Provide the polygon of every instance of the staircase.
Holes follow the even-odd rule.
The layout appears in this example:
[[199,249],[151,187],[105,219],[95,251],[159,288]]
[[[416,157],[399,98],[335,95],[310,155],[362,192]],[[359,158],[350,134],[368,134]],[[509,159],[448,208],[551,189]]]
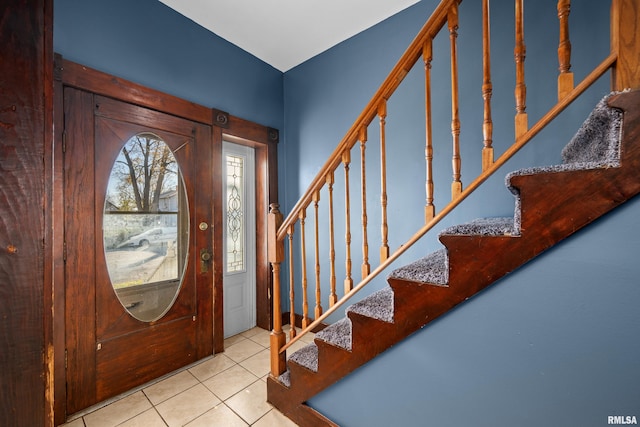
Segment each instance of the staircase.
[[[267,381],[268,401],[301,426],[336,425],[304,402],[392,346],[573,233],[640,192],[640,91],[626,91],[640,88],[640,38],[638,34],[640,0],[611,0],[610,54],[574,85],[568,20],[571,0],[557,0],[559,30],[557,103],[530,127],[526,110],[524,0],[515,0],[515,92],[514,143],[494,159],[490,38],[491,33],[489,0],[482,0],[482,110],[473,112],[482,115],[482,172],[463,187],[461,177],[459,74],[457,54],[460,0],[441,0],[426,23],[285,219],[274,203],[268,218],[269,261],[273,270],[273,329],[271,335],[271,372]],[[353,304],[350,299],[396,261],[457,207],[607,72],[611,71],[611,90],[617,91],[602,100],[562,152],[562,165],[522,169],[508,174],[505,184],[515,197],[514,217],[481,219],[444,229],[438,236],[444,248],[410,264],[394,269],[387,277],[388,286]],[[386,154],[393,154],[386,141],[387,103],[409,72],[417,66],[424,69],[425,111],[425,188],[424,223],[416,226],[417,231],[395,250],[389,247],[387,211],[387,183]],[[444,96],[442,83],[432,75],[433,43],[439,35],[447,37],[450,45],[451,142],[433,137],[433,111],[441,112],[443,102],[432,103],[432,91]],[[370,265],[369,246],[368,189],[372,181],[380,185],[380,260],[378,265]],[[452,167],[451,200],[436,211],[433,170],[449,161],[444,157],[434,157],[435,151],[449,153]],[[291,353],[304,334],[319,330],[311,344]],[[344,305],[347,317],[329,326],[323,323]],[[380,153],[380,163],[372,168],[364,152],[374,149]],[[351,166],[359,167],[361,185],[351,185]],[[379,140],[368,141],[368,131],[378,122]],[[360,262],[361,279],[354,279],[353,262]],[[352,234],[357,232],[361,255],[352,246]],[[334,198],[344,198],[344,206],[334,210]],[[343,189],[336,188],[336,173],[342,180]],[[283,322],[292,325],[287,336],[283,330]],[[338,278],[343,279],[344,293],[337,287]],[[334,235],[345,230],[343,243]],[[319,248],[328,249],[329,258],[323,257]],[[318,214],[322,197],[323,215]],[[344,271],[336,266],[344,261]]]
[[291,354],[287,362],[288,370],[277,378],[268,377],[268,400],[301,426],[336,425],[306,405],[305,401],[390,347],[586,225],[623,203],[640,192],[640,90],[610,95],[601,101],[563,152],[563,165],[525,169],[509,173],[505,183],[515,197],[515,214],[513,218],[489,218],[447,228],[440,233],[439,238],[445,248],[392,272],[388,277],[389,286],[365,298],[347,309],[347,317],[316,334],[314,342]]

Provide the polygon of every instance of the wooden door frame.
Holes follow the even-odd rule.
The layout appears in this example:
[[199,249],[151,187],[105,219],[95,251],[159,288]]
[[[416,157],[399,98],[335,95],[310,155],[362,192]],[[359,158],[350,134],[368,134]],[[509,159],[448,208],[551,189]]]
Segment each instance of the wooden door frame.
[[[254,148],[255,155],[256,199],[255,203],[256,237],[256,325],[267,330],[272,329],[272,280],[271,267],[268,261],[267,244],[267,222],[269,205],[278,201],[277,172],[277,145],[279,138],[278,130],[271,128],[265,128],[261,126],[255,127],[247,126],[248,122],[244,120],[229,116],[222,112],[214,110],[214,115],[217,121],[227,121],[228,126],[220,128],[220,142],[225,141]],[[214,312],[220,316],[214,319],[214,323],[223,326],[223,313],[222,298],[216,298],[213,304],[221,304],[214,308]],[[222,292],[222,271],[220,271],[220,280],[216,280],[216,284],[220,284],[218,291]],[[219,164],[222,165],[222,144],[220,143]],[[218,230],[222,230],[223,224],[216,224]],[[221,246],[217,253],[222,254]],[[219,245],[223,245],[221,236]],[[216,218],[221,220],[221,215]]]
[[53,359],[53,334],[51,270],[54,255],[51,250],[52,231],[49,215],[52,208],[50,191],[52,131],[53,81],[51,64],[53,60],[53,0],[22,1],[10,0],[3,2],[0,24],[1,71],[0,88],[0,172],[3,188],[3,202],[0,208],[0,256],[4,265],[0,272],[3,294],[0,333],[2,344],[0,384],[4,393],[0,402],[0,425],[52,425]]
[[[256,192],[256,318],[258,326],[268,329],[272,328],[272,280],[267,255],[266,223],[269,204],[278,201],[277,174],[277,146],[279,135],[277,130],[236,117],[222,111],[205,107],[64,59],[59,55],[55,55],[53,116],[54,128],[52,154],[52,207],[55,211],[51,220],[52,230],[51,253],[64,255],[64,186],[62,169],[64,149],[64,108],[63,95],[64,87],[72,87],[211,126],[211,142],[214,146],[212,163],[221,165],[222,139],[239,144],[254,147],[256,155],[256,187],[265,190]],[[65,267],[62,255],[53,258],[52,266],[53,290],[53,381],[53,409],[55,426],[66,421],[66,413],[65,320]],[[214,270],[213,307],[214,354],[224,351],[222,268]],[[218,173],[214,179],[212,199],[214,214],[214,265],[222,266],[222,230],[221,215],[215,214],[221,210],[222,177]]]

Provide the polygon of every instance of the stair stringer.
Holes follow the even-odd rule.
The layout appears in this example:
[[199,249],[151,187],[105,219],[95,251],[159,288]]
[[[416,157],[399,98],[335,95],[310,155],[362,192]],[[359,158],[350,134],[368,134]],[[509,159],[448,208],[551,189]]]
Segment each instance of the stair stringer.
[[286,386],[273,377],[268,377],[268,400],[289,417],[301,425],[310,426],[337,425],[305,404],[307,400],[390,347],[559,242],[640,192],[640,90],[611,96],[608,101],[609,106],[623,110],[620,166],[596,169],[555,171],[511,176],[510,185],[520,193],[520,235],[441,235],[440,240],[446,248],[448,256],[449,282],[446,286],[394,278],[388,278],[394,297],[394,318],[392,324],[349,311],[348,316],[352,323],[352,350],[346,350],[317,339],[314,344],[318,346],[318,372],[313,371],[289,360],[290,387]]
[[502,277],[634,196],[640,193],[640,113],[640,91],[621,93],[610,98],[609,105],[624,110],[622,136],[620,166],[616,167],[582,170],[545,172],[528,175],[515,175],[510,178],[510,185],[519,191],[521,214],[520,237],[443,235],[439,238],[447,249],[449,257],[449,285],[454,293],[467,298]]
[[[511,184],[521,190],[522,227],[520,236],[441,235],[440,240],[447,249],[449,264],[449,285],[453,294],[458,295],[458,301],[463,301],[527,262],[640,192],[640,180],[633,178],[633,169],[627,167],[640,167],[636,162],[627,162],[625,167],[607,169],[545,173],[512,177]],[[576,188],[575,183],[581,183]]]
[[[407,300],[397,293],[394,297],[394,322],[388,322],[352,312],[346,313],[352,325],[352,350],[347,350],[316,338],[313,345],[318,346],[318,365],[316,372],[289,359],[288,364],[290,383],[289,388],[273,377],[268,377],[267,381],[269,402],[298,424],[306,426],[321,426],[334,424],[303,403],[307,400],[344,377],[423,326],[431,316],[436,317],[441,313],[437,310],[431,314],[435,307],[423,303],[430,298],[414,298]],[[440,300],[448,287],[440,286],[424,285],[423,294]],[[419,317],[414,314],[420,312]],[[324,418],[319,421],[318,416]]]

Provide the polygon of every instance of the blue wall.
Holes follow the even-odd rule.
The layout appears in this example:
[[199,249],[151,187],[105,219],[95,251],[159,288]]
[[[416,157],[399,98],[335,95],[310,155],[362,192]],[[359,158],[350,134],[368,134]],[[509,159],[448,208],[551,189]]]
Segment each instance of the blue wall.
[[636,198],[576,234],[383,354],[311,400],[310,405],[342,426],[357,427],[400,426],[477,427],[515,426],[521,427],[562,426],[598,427],[606,425],[608,415],[640,415],[640,344],[637,337],[640,326],[640,292],[637,256],[640,245],[640,199]]
[[54,0],[54,50],[67,59],[206,106],[219,109],[238,117],[283,130],[283,89],[281,72],[191,21],[156,0]]

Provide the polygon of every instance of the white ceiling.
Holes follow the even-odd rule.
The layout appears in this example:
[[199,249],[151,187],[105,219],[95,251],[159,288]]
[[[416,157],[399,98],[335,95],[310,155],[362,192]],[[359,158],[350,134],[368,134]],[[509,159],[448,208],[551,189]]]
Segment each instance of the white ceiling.
[[163,3],[202,26],[281,71],[285,72],[299,64],[418,2],[420,0],[159,0]]

